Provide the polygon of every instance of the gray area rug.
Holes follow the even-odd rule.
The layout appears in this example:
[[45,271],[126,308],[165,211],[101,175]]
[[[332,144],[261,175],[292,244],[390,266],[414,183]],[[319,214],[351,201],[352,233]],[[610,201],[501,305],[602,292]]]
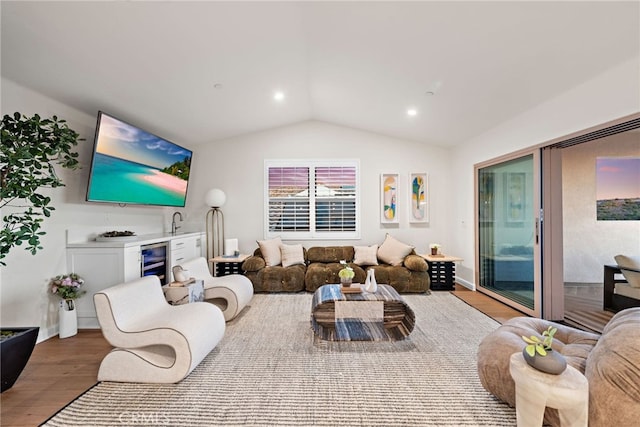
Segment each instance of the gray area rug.
[[311,294],[257,294],[240,316],[228,324],[225,336],[216,349],[182,383],[169,385],[100,383],[85,393],[44,424],[48,426],[108,426],[131,425],[212,426],[235,425],[276,426],[516,426],[515,410],[500,402],[483,389],[477,376],[476,353],[480,339],[500,325],[446,291],[429,295],[402,295],[416,313],[416,327],[406,340],[393,342],[325,342],[315,337],[310,326]]

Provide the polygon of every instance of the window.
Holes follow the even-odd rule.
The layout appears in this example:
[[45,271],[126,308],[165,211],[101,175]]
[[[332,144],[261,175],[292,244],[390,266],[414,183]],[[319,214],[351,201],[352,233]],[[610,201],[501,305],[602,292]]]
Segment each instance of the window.
[[265,165],[265,225],[267,238],[278,236],[284,239],[359,239],[359,165],[357,160],[266,160]]

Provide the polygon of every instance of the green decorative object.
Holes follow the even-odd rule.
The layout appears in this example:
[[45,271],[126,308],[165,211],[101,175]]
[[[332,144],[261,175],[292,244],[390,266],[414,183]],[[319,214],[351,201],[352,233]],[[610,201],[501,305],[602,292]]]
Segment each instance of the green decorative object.
[[343,286],[348,287],[350,286],[355,275],[353,268],[351,268],[345,260],[341,260],[340,263],[344,267],[339,271],[338,275],[340,279]]
[[3,260],[13,247],[25,245],[24,249],[35,255],[37,251],[42,249],[40,238],[46,233],[40,229],[44,218],[50,217],[54,207],[50,205],[52,199],[43,193],[43,189],[64,186],[63,182],[55,173],[55,165],[74,170],[79,168],[78,153],[71,150],[82,140],[79,134],[67,126],[66,121],[54,116],[49,119],[43,119],[37,114],[31,117],[23,116],[17,112],[12,115],[4,115],[1,126],[0,187],[0,208],[10,207],[8,214],[3,216],[3,225],[0,231],[0,265],[7,265]]
[[534,335],[528,337],[522,336],[522,338],[527,344],[523,350],[523,356],[526,362],[534,368],[540,371],[556,375],[561,374],[565,370],[567,365],[566,360],[561,353],[553,351],[551,346],[554,336],[558,329],[550,325],[547,330],[543,331],[542,335],[542,339]]
[[557,327],[549,326],[547,330],[543,331],[542,335],[542,339],[534,335],[528,337],[522,336],[522,339],[528,344],[525,348],[526,352],[529,356],[534,357],[536,353],[542,356],[547,356],[547,351],[551,351],[551,345],[553,341],[553,337],[557,331]]

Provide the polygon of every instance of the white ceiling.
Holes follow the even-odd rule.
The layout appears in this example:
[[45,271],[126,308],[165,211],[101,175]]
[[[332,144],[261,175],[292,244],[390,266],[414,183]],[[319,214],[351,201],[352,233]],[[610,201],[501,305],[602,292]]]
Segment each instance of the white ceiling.
[[[640,55],[640,2],[236,2],[19,2],[1,1],[1,75],[94,116],[100,109],[172,141],[189,146],[311,119],[357,128],[403,139],[445,146],[461,143],[617,65]],[[271,98],[277,88],[287,95],[280,104]],[[417,117],[406,116],[409,106],[418,109]]]

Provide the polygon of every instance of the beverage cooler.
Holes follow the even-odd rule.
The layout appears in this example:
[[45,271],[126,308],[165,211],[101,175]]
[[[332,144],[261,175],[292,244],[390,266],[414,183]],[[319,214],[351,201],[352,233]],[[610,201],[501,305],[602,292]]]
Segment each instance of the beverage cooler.
[[155,275],[159,277],[160,281],[163,285],[168,283],[169,273],[169,265],[168,256],[169,252],[168,247],[168,242],[162,242],[158,243],[141,246],[141,255],[142,259],[141,266],[141,275],[146,276]]

